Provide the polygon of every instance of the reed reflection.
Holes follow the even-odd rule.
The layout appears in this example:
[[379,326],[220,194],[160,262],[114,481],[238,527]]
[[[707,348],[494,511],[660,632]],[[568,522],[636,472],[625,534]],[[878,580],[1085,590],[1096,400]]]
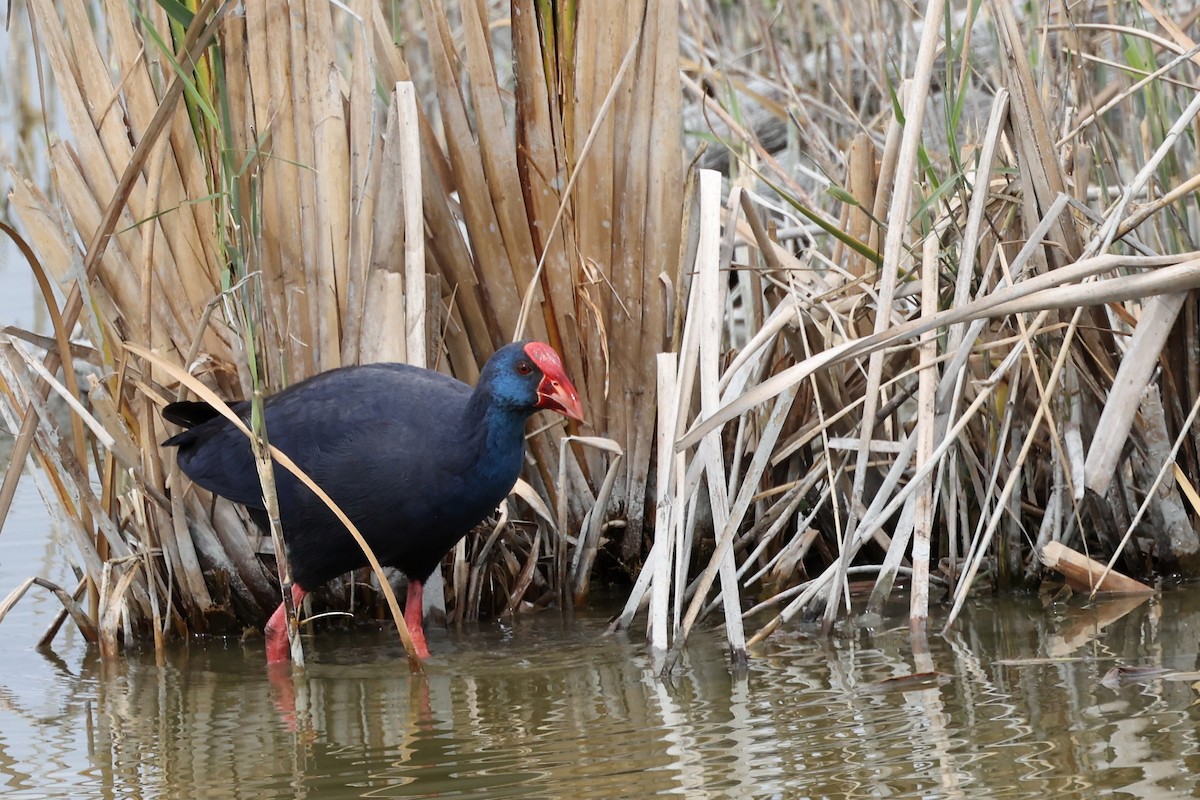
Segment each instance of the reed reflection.
[[[0,783],[16,797],[455,797],[642,797],[661,793],[697,797],[826,795],[852,797],[919,794],[937,797],[981,796],[1007,786],[1017,796],[1077,796],[1115,788],[1137,797],[1191,792],[1198,786],[1195,695],[1187,670],[1195,670],[1200,603],[1181,593],[1138,605],[1042,605],[1035,599],[981,603],[960,631],[915,642],[907,628],[849,627],[830,640],[794,628],[773,638],[741,677],[729,673],[719,632],[694,640],[677,674],[664,681],[639,643],[603,636],[604,619],[559,620],[548,615],[439,640],[426,676],[410,675],[398,644],[387,636],[322,634],[305,673],[274,684],[262,672],[260,643],[196,645],[171,652],[160,669],[151,657],[54,667],[62,699],[51,715],[10,688],[12,676],[0,675]],[[1136,671],[1111,689],[1100,681],[1115,663],[1164,667],[1167,677],[1145,679]],[[71,791],[44,792],[47,773]]]

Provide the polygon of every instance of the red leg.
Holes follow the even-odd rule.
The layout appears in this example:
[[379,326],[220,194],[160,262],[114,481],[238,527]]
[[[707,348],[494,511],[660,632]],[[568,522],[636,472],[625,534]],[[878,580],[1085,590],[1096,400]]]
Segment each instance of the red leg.
[[[290,645],[287,632],[285,605],[281,603],[268,621],[264,629],[264,635],[266,639],[267,664],[283,663],[290,660]],[[298,607],[308,592],[296,584],[292,585],[292,596],[294,605]]]
[[404,612],[405,624],[413,640],[418,657],[423,660],[429,658],[429,654],[423,629],[423,585],[421,581],[410,580],[409,584]]

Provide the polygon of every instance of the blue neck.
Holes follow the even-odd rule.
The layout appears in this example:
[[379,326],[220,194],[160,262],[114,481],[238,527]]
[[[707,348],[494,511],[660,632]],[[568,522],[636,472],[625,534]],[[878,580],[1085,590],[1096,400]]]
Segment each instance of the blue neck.
[[505,407],[488,401],[479,419],[480,441],[475,469],[483,485],[495,485],[498,491],[507,491],[521,470],[524,455],[524,433],[525,423],[530,415],[526,411]]

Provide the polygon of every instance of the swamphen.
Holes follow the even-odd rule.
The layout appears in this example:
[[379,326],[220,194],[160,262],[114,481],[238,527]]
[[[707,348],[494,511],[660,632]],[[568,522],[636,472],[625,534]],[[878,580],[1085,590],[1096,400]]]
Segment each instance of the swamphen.
[[[381,363],[335,369],[306,379],[263,401],[267,438],[323,488],[356,525],[382,565],[396,567],[410,579],[404,618],[421,658],[429,657],[422,624],[422,586],[449,550],[504,499],[516,481],[523,463],[525,421],[540,408],[583,420],[581,402],[554,349],[540,342],[518,342],[499,349],[487,362],[475,388],[440,373],[403,364]],[[163,443],[177,448],[179,467],[195,482],[214,493],[243,504],[262,521],[266,521],[258,474],[248,438],[206,403],[183,402],[166,405],[163,418],[189,428]],[[368,564],[362,550],[336,517],[315,494],[277,464],[275,474],[281,521],[293,576],[295,601],[337,576]],[[265,627],[268,663],[288,660],[289,650],[282,603]],[[248,401],[231,406],[241,417],[249,418]]]

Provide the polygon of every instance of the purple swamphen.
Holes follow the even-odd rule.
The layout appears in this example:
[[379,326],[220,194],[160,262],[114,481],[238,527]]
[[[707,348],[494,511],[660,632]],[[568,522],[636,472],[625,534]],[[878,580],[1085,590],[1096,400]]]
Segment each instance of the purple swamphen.
[[[524,430],[527,419],[541,408],[583,420],[580,399],[554,349],[540,342],[518,342],[499,349],[487,362],[475,388],[440,373],[403,364],[381,363],[335,369],[306,379],[264,400],[267,438],[323,488],[356,525],[382,565],[396,567],[410,579],[404,615],[421,659],[429,656],[422,625],[422,586],[449,550],[504,499],[515,483],[524,461]],[[264,501],[248,438],[206,403],[182,402],[165,406],[163,418],[189,428],[163,443],[176,448],[181,470],[205,489],[248,507],[259,522],[265,522]],[[325,503],[287,471],[276,465],[275,478],[282,526],[294,581],[293,596],[297,600],[331,579],[368,564],[362,550]],[[265,627],[267,662],[287,661],[289,651],[282,603]],[[245,420],[249,416],[248,401],[231,406]]]

